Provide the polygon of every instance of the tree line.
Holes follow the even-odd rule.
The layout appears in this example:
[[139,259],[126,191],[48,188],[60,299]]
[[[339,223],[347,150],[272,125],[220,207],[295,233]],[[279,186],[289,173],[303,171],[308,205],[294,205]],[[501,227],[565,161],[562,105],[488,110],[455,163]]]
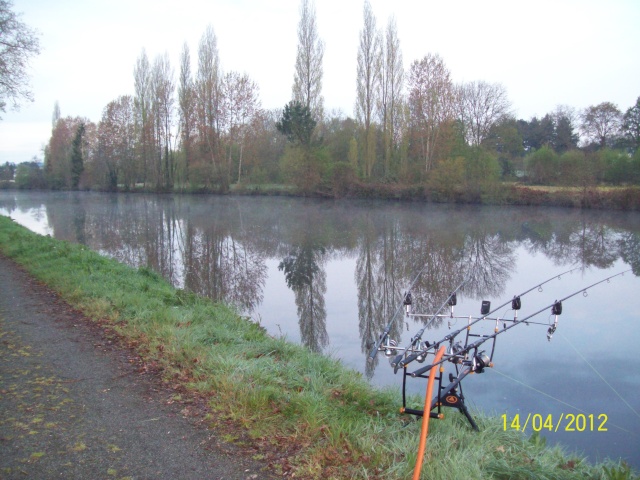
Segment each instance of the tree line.
[[[640,98],[624,112],[609,101],[577,111],[564,105],[540,118],[516,119],[504,85],[482,81],[455,83],[444,59],[433,52],[413,61],[405,71],[396,20],[392,17],[380,28],[370,4],[365,0],[357,53],[355,84],[356,100],[353,116],[325,111],[322,90],[324,43],[320,37],[313,0],[301,0],[297,51],[291,101],[281,109],[268,110],[261,107],[259,87],[247,74],[222,70],[215,32],[210,25],[201,37],[193,64],[189,45],[183,44],[177,74],[166,53],[150,60],[143,49],[133,68],[134,95],[123,95],[106,104],[97,124],[86,118],[61,116],[58,104],[54,109],[51,137],[44,151],[44,172],[31,165],[34,180],[55,189],[75,189],[226,192],[237,186],[275,184],[292,186],[304,193],[347,194],[360,186],[416,186],[430,191],[436,198],[477,200],[495,190],[499,181],[507,180],[546,185],[640,184]],[[29,187],[29,175],[20,183]]]

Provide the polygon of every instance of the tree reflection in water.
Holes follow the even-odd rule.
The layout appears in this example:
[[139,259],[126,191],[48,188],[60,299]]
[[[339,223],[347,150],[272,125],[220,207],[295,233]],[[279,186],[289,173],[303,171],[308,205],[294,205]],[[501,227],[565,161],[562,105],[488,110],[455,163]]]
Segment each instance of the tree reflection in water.
[[279,264],[278,269],[284,272],[287,286],[293,290],[299,319],[300,332],[302,343],[315,352],[320,352],[330,343],[326,327],[326,319],[325,294],[327,289],[326,282],[326,273],[322,267],[325,249],[321,246],[310,243],[295,247]]
[[[512,278],[519,251],[544,255],[556,265],[609,268],[619,259],[631,266],[636,275],[640,274],[640,237],[638,215],[609,212],[580,212],[559,209],[487,208],[382,203],[313,201],[297,199],[269,199],[181,196],[36,193],[22,194],[0,192],[0,212],[26,218],[25,223],[46,223],[57,238],[84,243],[129,265],[154,269],[178,287],[235,305],[241,313],[251,314],[260,310],[268,277],[267,259],[276,259],[287,286],[294,294],[301,342],[316,352],[328,349],[331,339],[327,329],[327,264],[355,258],[354,281],[361,352],[366,375],[371,376],[377,364],[365,362],[370,347],[400,304],[402,295],[419,270],[426,269],[412,290],[416,311],[435,311],[454,286],[468,279],[458,296],[474,299],[500,296]],[[403,331],[416,327],[399,321],[392,326],[391,337],[401,338]]]

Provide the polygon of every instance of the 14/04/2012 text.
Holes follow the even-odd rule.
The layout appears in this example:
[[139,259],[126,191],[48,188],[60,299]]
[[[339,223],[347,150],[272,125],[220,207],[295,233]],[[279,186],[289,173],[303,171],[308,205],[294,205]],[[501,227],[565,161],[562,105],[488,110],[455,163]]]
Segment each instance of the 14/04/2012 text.
[[516,413],[510,421],[507,414],[502,414],[503,426],[503,430],[512,429],[524,432],[530,427],[535,433],[544,430],[555,432],[562,430],[569,432],[603,432],[607,431],[606,423],[608,419],[607,415],[603,413],[598,415],[590,414],[567,414],[561,413],[556,421],[550,413],[545,416],[541,414],[533,414],[529,413],[523,423],[520,414]]

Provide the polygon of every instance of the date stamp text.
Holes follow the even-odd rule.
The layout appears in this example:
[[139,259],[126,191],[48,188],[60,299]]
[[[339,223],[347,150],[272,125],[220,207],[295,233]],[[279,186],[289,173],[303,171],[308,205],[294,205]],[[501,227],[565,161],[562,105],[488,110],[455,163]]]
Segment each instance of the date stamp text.
[[535,432],[547,431],[552,432],[564,431],[569,432],[607,432],[606,424],[608,420],[607,414],[602,413],[597,415],[593,414],[582,414],[562,413],[556,416],[549,414],[545,415],[541,414],[534,414],[530,413],[526,416],[516,413],[511,417],[506,414],[501,415],[503,423],[503,431],[510,429],[525,432],[529,429]]

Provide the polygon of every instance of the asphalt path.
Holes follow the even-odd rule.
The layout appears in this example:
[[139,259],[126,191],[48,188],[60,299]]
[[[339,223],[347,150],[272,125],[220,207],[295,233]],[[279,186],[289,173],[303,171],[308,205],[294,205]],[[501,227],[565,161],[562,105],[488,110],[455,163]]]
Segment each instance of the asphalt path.
[[156,374],[144,372],[133,354],[59,299],[56,295],[16,266],[12,261],[0,256],[0,479],[200,479],[262,479],[277,478],[263,470],[265,466],[251,455],[251,450],[225,442],[222,435],[206,425],[201,415],[193,414],[195,408],[164,386]]

